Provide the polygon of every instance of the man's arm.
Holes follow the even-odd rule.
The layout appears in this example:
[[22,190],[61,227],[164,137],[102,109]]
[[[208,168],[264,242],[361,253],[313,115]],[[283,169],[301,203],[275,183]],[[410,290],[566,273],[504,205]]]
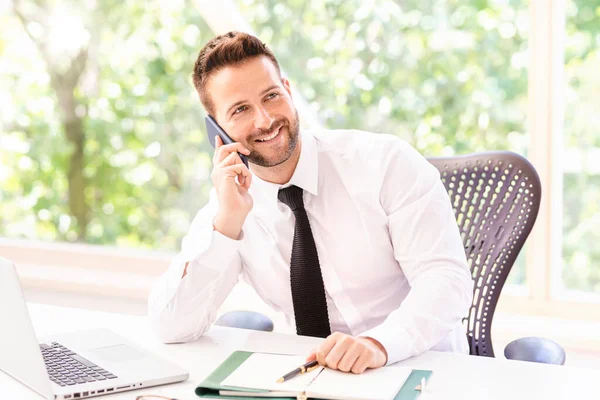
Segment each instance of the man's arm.
[[393,311],[383,323],[357,336],[353,336],[337,332],[332,334],[316,349],[310,354],[307,360],[317,359],[320,364],[346,372],[361,373],[370,368],[376,368],[399,361],[426,351],[435,345],[460,324],[461,320],[467,313],[472,300],[473,285],[457,225],[447,193],[440,179],[438,171],[425,159],[406,143],[388,136],[390,138],[379,143],[385,150],[375,149],[377,156],[368,161],[375,163],[381,159],[384,164],[368,166],[375,179],[381,179],[380,201],[387,215],[390,237],[394,247],[394,254],[410,284],[411,291],[398,309]]
[[406,143],[400,142],[390,153],[380,196],[381,203],[387,213],[390,236],[394,247],[394,253],[411,287],[409,294],[397,310],[393,311],[382,324],[362,334],[370,337],[382,344],[387,351],[389,364],[420,354],[430,349],[461,323],[461,319],[467,315],[473,297],[473,284],[460,235],[448,195],[440,179],[438,170]]
[[163,342],[178,342],[194,340],[206,332],[215,319],[217,310],[237,282],[242,266],[239,250],[240,241],[243,235],[242,228],[246,218],[253,205],[253,201],[249,193],[252,177],[250,172],[240,159],[238,152],[248,155],[250,151],[238,143],[224,145],[217,136],[211,176],[214,185],[209,202],[197,215],[188,234],[183,240],[181,253],[174,259],[169,269],[161,277],[150,294],[148,308],[149,316],[154,330]]
[[188,233],[182,242],[182,250],[172,261],[168,269],[155,284],[150,294],[148,304],[148,314],[154,331],[163,342],[182,342],[194,340],[204,334],[215,320],[217,310],[236,284],[243,265],[238,252],[240,241],[232,239],[214,229],[213,222],[217,212],[218,204],[214,188],[209,202],[196,216]]

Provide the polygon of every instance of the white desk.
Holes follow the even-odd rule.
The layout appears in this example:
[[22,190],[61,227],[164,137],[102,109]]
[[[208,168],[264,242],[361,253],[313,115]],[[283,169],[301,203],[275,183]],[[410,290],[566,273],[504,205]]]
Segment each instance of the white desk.
[[[146,318],[35,304],[29,304],[30,313],[38,335],[43,336],[72,330],[107,327],[189,370],[191,379],[181,383],[98,397],[104,400],[133,400],[139,394],[158,394],[184,400],[197,400],[194,391],[196,385],[227,357],[235,349],[288,353],[294,353],[304,355],[319,343],[320,339],[218,327],[211,329],[208,334],[193,343],[170,345],[160,344],[150,331]],[[600,398],[600,370],[555,366],[436,352],[428,352],[418,357],[403,361],[403,365],[417,368],[432,369],[434,373],[421,400],[486,399],[577,399]],[[42,398],[5,374],[0,371],[0,400],[42,399]]]

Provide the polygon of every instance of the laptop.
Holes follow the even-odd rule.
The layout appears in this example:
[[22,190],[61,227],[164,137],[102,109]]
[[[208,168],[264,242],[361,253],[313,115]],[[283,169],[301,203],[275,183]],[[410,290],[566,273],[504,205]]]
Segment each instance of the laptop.
[[142,348],[107,329],[90,330],[57,335],[39,343],[33,328],[14,264],[6,259],[0,258],[0,320],[2,324],[0,331],[0,369],[48,399],[79,399],[182,381],[189,377],[188,372],[177,366],[148,352]]

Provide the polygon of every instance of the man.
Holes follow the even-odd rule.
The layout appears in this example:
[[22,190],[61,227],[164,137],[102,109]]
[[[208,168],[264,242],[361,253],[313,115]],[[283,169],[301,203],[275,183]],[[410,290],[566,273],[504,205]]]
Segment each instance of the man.
[[[201,51],[194,66],[193,81],[205,109],[236,143],[225,145],[218,138],[211,177],[214,185],[208,204],[197,214],[177,256],[151,292],[148,313],[157,334],[164,342],[192,341],[206,332],[214,321],[217,310],[241,276],[254,287],[264,301],[278,311],[284,312],[299,334],[328,338],[309,357],[331,368],[358,373],[414,356],[430,349],[469,353],[462,321],[472,301],[472,281],[449,199],[436,169],[407,144],[394,136],[353,131],[300,132],[298,116],[293,103],[289,81],[281,76],[279,65],[271,51],[255,37],[244,33],[232,32],[212,39]],[[238,153],[248,156],[250,169],[246,168]]]

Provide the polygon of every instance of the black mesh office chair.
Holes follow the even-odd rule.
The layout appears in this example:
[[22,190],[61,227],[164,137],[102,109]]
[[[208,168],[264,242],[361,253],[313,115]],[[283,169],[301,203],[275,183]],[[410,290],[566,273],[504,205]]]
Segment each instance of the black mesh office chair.
[[[522,156],[509,152],[488,152],[460,156],[428,159],[440,171],[441,179],[448,192],[459,228],[474,281],[474,299],[465,322],[471,355],[494,356],[491,334],[491,322],[500,296],[501,290],[516,259],[534,225],[539,209],[541,197],[541,184],[537,173],[532,165]],[[504,352],[507,358],[554,364],[565,364],[565,351],[555,342],[541,338],[521,338],[507,345]]]
[[[428,159],[440,171],[441,179],[448,192],[455,214],[474,281],[474,299],[468,315],[464,320],[466,326],[471,355],[494,357],[491,335],[491,323],[501,290],[516,259],[533,226],[538,213],[541,195],[541,184],[534,167],[522,156],[508,152],[488,152],[460,156]],[[547,339],[531,337],[515,340],[506,346],[504,353],[507,358],[553,364],[565,364],[565,351],[556,343]],[[235,312],[224,314],[216,324],[249,329],[272,331],[273,325],[268,317],[253,312]]]

